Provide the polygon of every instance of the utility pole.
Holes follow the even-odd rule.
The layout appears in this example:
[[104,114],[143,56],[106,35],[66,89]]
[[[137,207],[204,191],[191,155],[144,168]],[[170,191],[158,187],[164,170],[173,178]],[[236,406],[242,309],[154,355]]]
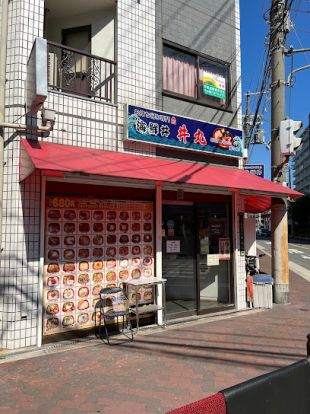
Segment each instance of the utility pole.
[[246,111],[244,117],[243,128],[245,136],[245,146],[244,144],[245,152],[245,156],[243,159],[243,166],[247,165],[248,159],[248,153],[250,142],[250,136],[251,138],[250,132],[250,128],[251,124],[250,119],[250,92],[249,90],[246,94]]
[[[281,155],[279,135],[280,122],[285,119],[285,89],[286,85],[285,76],[285,41],[286,33],[285,26],[287,15],[284,0],[272,0],[270,15],[270,45],[272,78],[271,87],[271,166],[272,180],[281,184],[286,185],[286,164],[287,160]],[[279,198],[272,201],[271,215],[272,233],[272,273],[274,280],[275,303],[281,304],[285,304],[289,303],[289,279],[288,256],[288,224],[287,205],[285,201]]]

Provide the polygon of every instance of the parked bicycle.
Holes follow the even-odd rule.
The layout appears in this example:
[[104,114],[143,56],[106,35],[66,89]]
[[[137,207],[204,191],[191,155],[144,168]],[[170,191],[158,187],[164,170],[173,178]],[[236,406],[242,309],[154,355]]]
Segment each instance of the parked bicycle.
[[259,258],[265,256],[265,254],[259,254],[258,256],[250,255],[246,255],[245,258],[246,275],[247,293],[247,301],[249,305],[250,308],[254,307],[254,302],[253,281],[253,276],[257,274],[260,274],[259,262]]
[[263,253],[264,254],[260,254],[257,256],[251,255],[247,255],[245,256],[246,268],[246,273],[248,276],[248,274],[252,275],[261,273],[259,267],[259,258],[260,258],[266,255]]

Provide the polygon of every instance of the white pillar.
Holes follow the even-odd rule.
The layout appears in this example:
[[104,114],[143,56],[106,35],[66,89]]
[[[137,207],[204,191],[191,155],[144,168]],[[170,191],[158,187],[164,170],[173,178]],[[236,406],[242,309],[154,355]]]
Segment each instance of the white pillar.
[[233,234],[233,254],[234,284],[234,296],[235,306],[237,310],[241,310],[246,309],[247,304],[246,301],[246,283],[245,260],[245,256],[241,256],[240,247],[240,220],[242,220],[242,216],[244,209],[243,200],[239,192],[234,191],[232,194],[232,208],[233,224],[232,228]]
[[40,222],[40,259],[39,276],[38,299],[38,306],[37,313],[38,317],[37,326],[37,346],[40,347],[42,346],[43,317],[43,294],[44,272],[44,254],[45,232],[45,210],[46,188],[46,177],[41,175],[41,210],[40,215],[41,213]]
[[[156,183],[156,189],[155,187],[156,195],[156,201],[155,210],[156,214],[155,225],[155,230],[156,238],[155,245],[156,253],[155,251],[156,267],[156,276],[158,279],[162,279],[162,183]],[[157,304],[161,307],[163,302],[162,291],[162,286],[158,285],[157,293],[158,291]],[[163,312],[158,310],[158,324],[161,325],[163,324]]]

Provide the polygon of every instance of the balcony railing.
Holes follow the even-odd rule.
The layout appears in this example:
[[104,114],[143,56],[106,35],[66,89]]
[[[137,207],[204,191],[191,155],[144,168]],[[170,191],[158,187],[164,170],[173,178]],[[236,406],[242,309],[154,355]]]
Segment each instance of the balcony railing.
[[86,53],[82,51],[48,41],[48,85],[49,89],[60,91],[67,93],[78,95],[111,103],[115,103],[115,89],[116,67],[116,62]]

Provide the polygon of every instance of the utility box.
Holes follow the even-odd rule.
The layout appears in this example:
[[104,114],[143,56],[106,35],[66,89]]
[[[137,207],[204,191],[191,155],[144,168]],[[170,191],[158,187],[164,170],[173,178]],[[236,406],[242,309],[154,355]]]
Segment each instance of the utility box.
[[295,154],[295,151],[301,143],[302,138],[296,136],[296,133],[301,129],[303,125],[301,121],[296,121],[289,119],[281,121],[280,126],[279,136],[281,153],[284,156],[289,156]]
[[262,308],[271,309],[273,306],[273,294],[272,289],[273,283],[273,279],[271,275],[262,274],[253,275],[253,302],[254,308]]

